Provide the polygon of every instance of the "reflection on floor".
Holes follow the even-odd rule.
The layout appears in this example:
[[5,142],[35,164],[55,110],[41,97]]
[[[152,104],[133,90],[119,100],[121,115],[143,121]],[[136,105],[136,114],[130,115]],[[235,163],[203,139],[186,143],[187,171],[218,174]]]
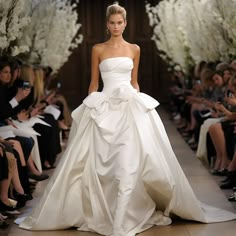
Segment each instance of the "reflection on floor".
[[[213,177],[205,166],[196,158],[194,153],[185,142],[176,130],[176,126],[170,121],[167,113],[162,109],[158,107],[158,111],[162,119],[174,150],[183,169],[198,199],[208,204],[232,211],[236,213],[236,203],[231,203],[227,200],[227,196],[233,191],[222,191],[219,187],[220,177]],[[181,221],[174,222],[171,226],[158,227],[154,227],[138,235],[141,236],[214,236],[232,236],[236,235],[236,221],[213,224],[202,224],[194,222]],[[99,234],[81,232],[74,230],[50,231],[31,232],[19,229],[13,222],[7,230],[0,230],[0,236],[71,236],[75,235],[80,236],[95,236]],[[44,181],[37,184],[37,187],[34,193],[34,199],[28,203],[27,207],[25,207],[24,211],[30,210],[36,203],[43,192],[47,181]],[[53,170],[49,170],[48,173],[51,174]]]

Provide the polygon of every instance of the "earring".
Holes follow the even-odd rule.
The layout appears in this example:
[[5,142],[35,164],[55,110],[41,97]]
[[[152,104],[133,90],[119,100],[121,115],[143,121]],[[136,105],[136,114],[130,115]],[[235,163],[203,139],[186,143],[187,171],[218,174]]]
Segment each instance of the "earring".
[[106,30],[107,35],[108,34],[110,33],[109,28],[106,29]]

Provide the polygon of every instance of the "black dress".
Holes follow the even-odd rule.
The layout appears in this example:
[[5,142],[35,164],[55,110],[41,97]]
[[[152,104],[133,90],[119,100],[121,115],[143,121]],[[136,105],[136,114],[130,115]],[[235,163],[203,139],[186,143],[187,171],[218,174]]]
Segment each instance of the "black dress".
[[[52,166],[55,163],[57,154],[59,154],[61,151],[60,139],[58,123],[53,116],[53,115],[46,113],[44,113],[40,116],[43,116],[43,120],[51,126],[47,126],[37,123],[33,126],[33,127],[36,132],[40,133],[41,136],[37,136],[37,140],[38,142],[41,161],[42,164],[44,169],[44,165],[45,161],[48,161]],[[27,110],[31,107],[34,107],[36,102],[35,103],[34,94],[34,89],[35,88],[31,87],[31,91],[28,97],[27,97],[20,102],[18,107],[14,110],[18,112],[22,110]],[[17,88],[18,80],[16,80],[13,86],[9,89],[9,93],[11,97],[15,94],[16,94]]]

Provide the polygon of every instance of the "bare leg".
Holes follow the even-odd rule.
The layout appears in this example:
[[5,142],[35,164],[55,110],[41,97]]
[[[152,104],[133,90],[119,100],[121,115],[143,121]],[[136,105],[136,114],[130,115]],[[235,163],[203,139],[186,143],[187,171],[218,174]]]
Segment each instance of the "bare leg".
[[56,100],[53,102],[60,101],[63,105],[63,112],[65,124],[68,126],[70,126],[72,122],[71,111],[69,108],[68,104],[64,96],[59,94],[54,98]]
[[35,165],[32,158],[32,154],[31,154],[27,162],[27,165],[31,173],[30,172],[29,178],[33,179],[37,181],[41,181],[47,179],[49,176],[40,172],[35,166]]
[[228,171],[236,171],[236,153],[235,151],[234,156],[229,166],[228,167]]
[[31,153],[27,161],[27,166],[32,174],[34,174],[40,176],[41,174],[41,172],[36,168],[32,158],[32,154]]
[[212,141],[216,150],[217,156],[216,162],[214,168],[214,169],[227,168],[230,163],[230,161],[227,156],[226,146],[225,141],[224,133],[223,131],[220,123],[216,123],[216,124],[211,125],[209,129],[209,133],[212,139]]
[[23,194],[24,194],[24,190],[21,184],[19,177],[18,168],[17,170],[17,165],[15,165],[15,167],[12,172],[12,183],[14,188],[18,193]]
[[220,150],[217,145],[216,135],[217,131],[216,131],[219,124],[214,124],[209,127],[209,131],[208,131],[212,140],[214,146],[216,150],[216,156],[217,154],[215,162],[214,167],[213,169],[217,170],[220,169],[221,163],[222,161],[221,154]]
[[58,124],[60,129],[64,130],[68,130],[68,126],[65,124],[64,120],[58,120]]
[[13,146],[13,147],[18,153],[20,158],[21,164],[22,166],[26,166],[25,158],[24,155],[20,142],[15,140],[9,140],[9,141]]
[[8,191],[10,186],[11,178],[11,177],[9,173],[8,179],[7,179],[0,181],[0,198],[3,203],[9,206],[10,206],[10,203],[8,197]]
[[194,130],[194,129],[196,126],[196,120],[194,115],[194,111],[196,110],[200,110],[202,109],[201,104],[195,103],[194,102],[191,106],[190,117],[190,122],[185,130],[186,131]]
[[24,191],[20,181],[19,176],[16,160],[12,153],[8,153],[7,151],[6,155],[7,155],[9,170],[9,178],[8,178],[10,182],[12,182],[14,188],[18,193],[23,194],[24,194]]
[[[4,204],[8,205],[9,203],[8,196],[8,192],[11,180],[10,172],[9,174],[8,172],[8,179],[3,179],[5,180],[0,181],[0,199]],[[3,150],[1,146],[0,147],[0,153],[2,157],[3,154]],[[2,158],[1,156],[0,158]]]
[[194,103],[193,105],[192,103],[191,112],[191,119],[190,130],[193,130],[195,128],[196,124],[196,120],[194,116],[194,111],[197,110],[198,110],[199,104]]

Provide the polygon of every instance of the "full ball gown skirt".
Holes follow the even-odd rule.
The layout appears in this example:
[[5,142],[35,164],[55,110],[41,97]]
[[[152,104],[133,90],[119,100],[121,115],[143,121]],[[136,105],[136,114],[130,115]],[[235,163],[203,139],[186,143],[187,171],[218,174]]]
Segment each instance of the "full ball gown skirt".
[[89,95],[78,108],[72,112],[73,122],[67,147],[38,204],[31,214],[24,219],[19,227],[30,230],[55,230],[76,227],[82,231],[92,231],[103,235],[122,236],[132,236],[155,225],[167,225],[171,223],[171,215],[185,219],[208,223],[236,219],[236,215],[230,212],[205,205],[197,200],[180,166],[172,149],[162,122],[155,109],[159,102],[144,93],[137,92],[130,84],[133,61],[128,57],[115,57],[103,60],[99,65],[104,87],[102,92],[94,92]]

